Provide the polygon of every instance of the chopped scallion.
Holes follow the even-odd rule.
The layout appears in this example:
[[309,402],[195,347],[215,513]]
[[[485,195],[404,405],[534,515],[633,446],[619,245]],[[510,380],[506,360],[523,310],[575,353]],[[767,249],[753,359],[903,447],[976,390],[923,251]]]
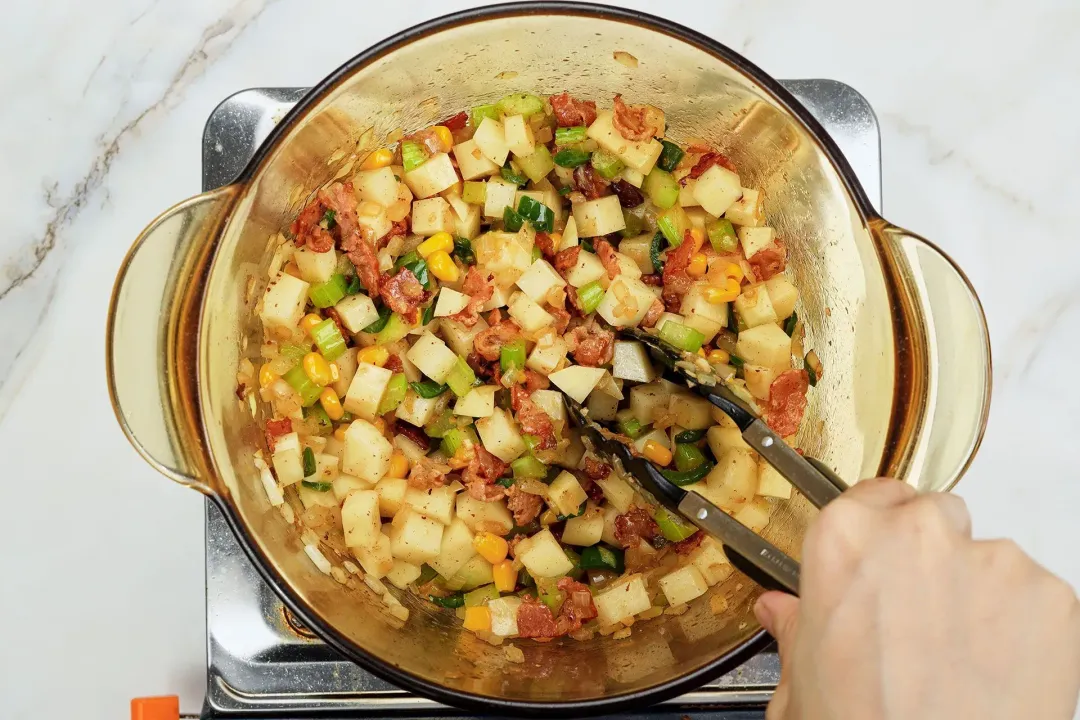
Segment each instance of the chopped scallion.
[[448,389],[448,385],[430,380],[414,382],[409,383],[410,387],[422,398],[427,399],[431,399],[437,397],[443,393]]
[[527,184],[528,178],[523,174],[515,170],[508,160],[501,169],[500,174],[506,180],[519,186],[523,186]]
[[303,480],[302,483],[303,486],[318,492],[326,492],[331,490],[333,486],[331,482],[319,482]]
[[795,330],[798,320],[797,312],[793,311],[791,315],[784,321],[783,328],[784,332],[789,336],[792,336]]
[[664,265],[664,261],[660,259],[660,254],[663,248],[663,244],[665,237],[662,232],[657,232],[653,237],[650,243],[650,247],[649,251],[651,264],[652,264],[654,273],[662,273]]
[[317,465],[313,449],[309,447],[305,447],[302,454],[303,472],[305,477],[309,477],[314,475],[317,469]]
[[470,239],[462,237],[454,237],[454,249],[453,254],[466,265],[476,265],[476,259]]
[[684,151],[677,145],[666,140],[662,140],[663,149],[657,161],[657,166],[668,173],[674,170],[685,155]]
[[585,141],[587,136],[587,127],[583,125],[582,126],[564,127],[557,128],[555,132],[555,139],[556,145],[563,146],[577,144]]
[[363,332],[368,333],[378,333],[385,327],[392,313],[391,309],[387,306],[384,305],[378,309],[379,318],[363,329]]
[[562,167],[569,168],[575,168],[589,161],[590,154],[578,148],[572,147],[565,148],[556,153],[554,157],[554,163]]
[[504,229],[508,232],[519,232],[524,222],[524,218],[510,206],[505,206],[503,214],[503,221]]

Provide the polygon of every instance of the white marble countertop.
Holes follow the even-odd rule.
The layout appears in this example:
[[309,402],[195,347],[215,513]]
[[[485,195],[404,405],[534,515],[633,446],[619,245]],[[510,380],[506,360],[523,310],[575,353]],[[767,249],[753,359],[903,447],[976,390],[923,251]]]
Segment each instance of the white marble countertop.
[[[362,2],[111,0],[105,3],[68,2],[20,3],[0,32],[4,101],[0,114],[0,188],[8,230],[0,237],[0,449],[8,491],[0,563],[0,610],[6,628],[0,646],[0,716],[7,718],[122,718],[132,696],[180,693],[184,712],[198,712],[204,681],[202,498],[156,475],[128,445],[115,424],[104,385],[104,322],[114,272],[133,238],[156,213],[200,189],[200,137],[205,119],[220,99],[245,86],[308,86],[365,46],[421,20],[478,3],[458,1]],[[1068,454],[1080,432],[1080,383],[1075,380],[1080,344],[1080,188],[1077,78],[1080,74],[1080,6],[1073,0],[1030,0],[1022,6],[979,0],[865,4],[853,1],[632,1],[625,5],[666,15],[730,44],[778,78],[825,77],[846,81],[866,95],[878,113],[883,134],[885,215],[935,240],[959,261],[981,293],[991,328],[996,371],[992,418],[981,452],[959,491],[970,503],[978,536],[1012,536],[1046,565],[1080,587],[1079,472]]]

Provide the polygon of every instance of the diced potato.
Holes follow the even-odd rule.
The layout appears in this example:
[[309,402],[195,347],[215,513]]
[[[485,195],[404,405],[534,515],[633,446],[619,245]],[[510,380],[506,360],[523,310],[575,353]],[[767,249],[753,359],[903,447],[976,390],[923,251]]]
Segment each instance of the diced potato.
[[682,324],[686,324],[685,318],[678,314],[667,312],[661,314],[654,327],[658,332],[666,322],[673,321]]
[[375,426],[363,419],[357,419],[350,424],[345,434],[345,445],[341,462],[341,472],[372,482],[377,482],[388,472],[393,446]]
[[478,524],[483,523],[485,527],[494,526],[501,528],[501,532],[495,533],[501,535],[508,534],[514,525],[512,515],[502,501],[487,502],[474,498],[467,493],[459,493],[456,498],[456,514],[470,529],[476,532]]
[[[597,113],[597,119],[588,127],[588,137],[594,139],[601,148],[615,155],[633,170],[644,176],[652,170],[663,149],[662,143],[653,138],[641,141],[626,140],[613,125],[613,112],[608,110],[602,110]],[[630,183],[630,177],[625,169],[622,174]]]
[[455,493],[446,485],[426,490],[411,487],[407,489],[404,499],[404,504],[411,507],[425,516],[436,520],[444,525],[450,525],[453,512]]
[[267,288],[262,300],[260,317],[266,329],[279,327],[291,329],[296,327],[304,314],[310,284],[291,275],[282,272]]
[[612,472],[605,478],[594,481],[602,488],[606,500],[621,514],[628,511],[633,503],[635,492],[632,486],[616,473]]
[[617,548],[621,544],[615,535],[615,520],[620,513],[619,509],[613,506],[609,506],[604,509],[603,518],[603,528],[601,541]]
[[718,459],[716,465],[710,472],[705,481],[711,493],[710,500],[727,512],[732,513],[737,512],[756,495],[758,478],[757,463],[752,453],[731,448]]
[[358,215],[358,223],[370,229],[375,240],[380,239],[389,233],[393,225],[386,213],[385,209],[381,209],[377,214],[371,215]]
[[335,272],[337,265],[337,253],[333,247],[324,252],[316,252],[307,247],[296,248],[292,258],[298,266],[302,279],[311,284],[326,282]]
[[569,441],[569,445],[560,453],[559,457],[555,460],[555,464],[561,467],[573,469],[578,467],[585,452],[585,448],[580,436],[580,431],[571,428],[567,432]]
[[587,499],[587,495],[574,475],[564,470],[556,478],[548,488],[548,503],[552,505],[563,515],[572,515],[577,513],[580,507]]
[[475,180],[479,178],[498,173],[501,166],[495,164],[482,153],[474,140],[470,139],[454,146],[453,150],[461,176],[465,180]]
[[449,394],[445,393],[434,398],[426,399],[421,397],[410,389],[407,393],[405,398],[395,411],[395,417],[418,427],[422,427],[432,421],[447,405],[449,401]]
[[449,346],[456,354],[465,357],[474,351],[474,342],[475,336],[489,327],[487,322],[481,317],[472,328],[468,328],[456,321],[444,319],[440,325],[440,331]]
[[463,590],[467,591],[493,582],[493,574],[492,565],[481,556],[477,554],[464,564],[460,570],[452,577],[447,579],[446,585],[448,589],[456,591]]
[[454,518],[448,525],[443,533],[440,551],[438,556],[427,563],[444,578],[451,578],[470,560],[477,554],[473,544],[474,534],[460,518]]
[[753,227],[744,226],[737,228],[736,233],[743,249],[744,257],[750,258],[758,252],[772,245],[775,238],[775,232],[773,228],[769,227]]
[[739,333],[735,350],[735,354],[742,358],[747,364],[759,365],[768,367],[785,368],[789,367],[791,360],[791,339],[777,324],[768,324],[745,330]]
[[573,565],[562,548],[549,530],[545,528],[538,533],[519,542],[515,551],[515,559],[519,560],[534,578],[560,577],[567,574],[573,569]]
[[495,394],[498,389],[496,385],[484,385],[472,389],[457,401],[454,408],[454,414],[477,418],[489,417],[494,412],[495,404]]
[[652,605],[648,592],[640,575],[636,574],[628,576],[594,596],[594,600],[598,613],[598,621],[601,626],[611,625],[634,616],[649,609]]
[[342,505],[341,514],[345,543],[349,548],[368,547],[373,546],[380,535],[381,523],[379,509],[379,498],[375,490],[356,490],[349,494]]
[[764,283],[773,306],[776,315],[780,320],[789,317],[794,310],[799,297],[798,291],[786,275],[775,275]]
[[580,516],[568,519],[565,524],[561,539],[564,544],[584,547],[594,545],[600,542],[603,534],[604,526],[604,515],[599,507],[590,507],[585,513]]
[[515,204],[517,191],[517,186],[499,178],[493,178],[487,182],[487,191],[484,208],[484,217],[502,219],[506,207],[516,208]]
[[713,165],[696,180],[693,190],[693,196],[707,212],[715,217],[719,217],[741,197],[742,191],[739,176],[735,173],[719,165]]
[[595,254],[583,251],[579,253],[576,265],[567,272],[567,281],[571,286],[578,288],[607,276],[606,272],[599,258]]
[[728,450],[733,448],[748,451],[753,451],[742,437],[741,431],[736,427],[724,427],[717,425],[709,428],[706,434],[707,443],[714,457],[719,458]]
[[643,383],[649,383],[656,379],[657,373],[643,343],[636,341],[627,341],[617,340],[614,345],[614,349],[612,373],[613,377]]
[[300,446],[297,433],[292,432],[278,438],[275,444],[275,449],[271,460],[280,485],[287,486],[301,481],[304,477]]
[[627,167],[620,174],[621,178],[635,187],[641,188],[645,175],[641,172],[633,168]]
[[619,267],[619,274],[623,275],[630,278],[640,278],[643,273],[638,266],[636,260],[621,252],[615,251],[614,255]]
[[357,490],[371,490],[375,487],[372,483],[350,475],[340,474],[333,481],[332,493],[336,503],[341,503],[353,492]]
[[619,408],[619,399],[601,391],[597,387],[588,397],[586,404],[589,417],[593,420],[600,422],[608,422],[614,420]]
[[720,543],[710,536],[706,536],[698,547],[693,551],[689,557],[691,564],[699,571],[706,582],[711,586],[721,582],[729,576],[732,569]]
[[520,114],[504,118],[503,124],[504,128],[504,140],[511,153],[518,157],[530,155],[535,149],[535,141],[531,127]]
[[774,368],[756,365],[745,364],[743,368],[746,386],[750,393],[756,398],[763,400],[767,400],[770,394],[771,384],[778,375],[778,371]]
[[[460,212],[455,209],[454,235],[471,240],[477,237],[480,233],[482,218],[482,207],[475,205],[467,205],[466,209]],[[450,207],[454,208],[453,203]]]
[[776,323],[778,319],[765,284],[757,284],[748,287],[735,299],[734,306],[745,326],[751,328],[770,323]]
[[483,445],[487,450],[504,462],[511,462],[527,450],[526,446],[511,415],[506,411],[497,407],[490,416],[478,419],[475,424]]
[[549,379],[553,384],[577,402],[582,404],[604,375],[605,370],[601,368],[588,367],[575,365],[567,367],[550,374]]
[[725,217],[736,225],[756,227],[764,224],[764,217],[761,191],[754,189],[742,188],[742,197],[729,206],[725,213]]
[[605,321],[616,327],[628,327],[638,326],[657,297],[652,290],[639,279],[633,278],[621,273],[611,283],[596,311]]
[[706,429],[712,425],[711,410],[712,404],[704,398],[694,394],[681,393],[670,397],[668,410],[674,423],[687,429],[695,430]]
[[542,302],[552,289],[565,286],[566,282],[558,272],[544,259],[537,259],[517,281],[517,285],[528,297],[537,302]]
[[523,292],[514,292],[510,299],[508,305],[508,313],[526,333],[533,333],[554,323],[554,317]]
[[755,533],[760,533],[767,527],[770,517],[771,511],[771,507],[768,501],[762,497],[755,497],[745,505],[735,514],[734,518]]
[[397,588],[404,590],[412,583],[419,578],[422,571],[420,566],[399,560],[394,560],[392,567],[385,575],[386,579]]
[[[420,166],[404,174],[404,181],[417,198],[429,198],[443,191],[456,185],[459,181],[458,175],[448,154],[440,153],[431,157]],[[415,219],[415,203],[414,205],[414,221]],[[415,229],[415,220],[413,225]]]
[[694,195],[694,189],[696,185],[696,180],[688,178],[686,178],[686,184],[680,187],[678,199],[679,206],[685,208],[701,206],[699,202]]
[[422,457],[426,457],[426,450],[413,441],[401,434],[396,434],[392,442],[395,448],[401,451],[409,461],[411,465],[416,463]]
[[378,169],[358,172],[353,179],[353,184],[355,193],[359,200],[373,202],[387,208],[398,200],[399,182],[392,168],[388,166]]
[[333,493],[328,491],[320,491],[301,484],[297,486],[298,495],[305,509],[309,509],[315,507],[323,507],[338,508],[338,502]]
[[434,317],[444,317],[452,315],[462,311],[467,305],[470,300],[469,296],[447,287],[443,287],[440,291],[436,303],[434,311]]
[[[508,286],[494,285],[493,292],[491,297],[481,308],[481,312],[488,312],[494,309],[505,307],[507,304],[510,296],[515,292],[512,285]],[[511,270],[503,277],[516,277],[516,272]]]
[[488,117],[483,119],[474,134],[473,141],[487,159],[501,168],[505,163],[509,154],[509,147],[506,141],[504,126],[498,121]]
[[379,532],[374,543],[369,546],[351,548],[354,555],[360,563],[365,573],[370,575],[377,579],[384,577],[393,567],[394,559],[391,553],[390,540],[386,534]]
[[359,332],[379,318],[378,312],[372,300],[366,294],[358,293],[344,298],[334,306],[335,310],[348,330],[354,333]]
[[612,195],[577,203],[573,205],[573,216],[575,220],[578,237],[598,237],[621,231],[626,227],[622,209],[617,196]]
[[655,410],[666,410],[669,405],[670,391],[658,382],[633,387],[630,391],[630,411],[643,425],[653,423]]
[[562,239],[557,251],[559,251],[579,245],[579,237],[577,231],[576,222],[572,216],[567,219],[567,221],[562,235]]
[[407,354],[410,361],[414,364],[428,377],[438,383],[444,382],[457,363],[458,357],[442,340],[428,332],[419,338]]
[[440,232],[453,233],[455,226],[455,214],[447,201],[441,197],[432,197],[414,202],[412,207],[411,228],[413,233],[425,236],[430,236]]
[[374,420],[377,414],[377,410],[393,373],[390,370],[367,363],[358,363],[354,376],[342,403],[343,409],[365,420]]
[[556,426],[561,425],[565,426],[567,419],[566,411],[562,393],[557,391],[540,389],[535,391],[530,395],[530,399],[551,418],[553,422]]
[[758,460],[758,481],[757,494],[761,496],[790,499],[792,492],[792,484],[785,478],[770,464],[763,459]]
[[709,343],[728,322],[728,303],[711,303],[706,299],[705,292],[710,284],[703,282],[693,284],[684,297],[680,306],[680,312],[684,318],[683,323],[701,332],[704,336],[704,342]]
[[375,485],[374,489],[379,498],[380,516],[392,518],[400,511],[404,504],[405,495],[409,488],[406,478],[398,478],[384,477]]
[[659,584],[669,604],[673,606],[689,602],[701,596],[707,591],[709,586],[699,569],[692,564],[681,567],[659,579]]
[[488,602],[488,608],[491,614],[491,634],[500,637],[513,637],[519,634],[517,619],[518,610],[522,602],[520,598],[513,596],[505,596]]
[[535,345],[526,362],[526,367],[545,375],[549,375],[554,372],[559,365],[566,357],[568,350],[566,343],[562,338],[557,336],[546,342],[542,340]]
[[619,244],[619,252],[632,260],[641,274],[652,274],[654,270],[651,259],[650,252],[652,235],[647,233],[635,237],[622,240]]

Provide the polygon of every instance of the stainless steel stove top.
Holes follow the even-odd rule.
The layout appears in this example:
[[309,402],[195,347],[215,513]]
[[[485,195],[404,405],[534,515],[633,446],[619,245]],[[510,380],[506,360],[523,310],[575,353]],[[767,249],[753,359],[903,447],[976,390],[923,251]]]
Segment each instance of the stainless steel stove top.
[[[330,715],[337,717],[432,717],[461,717],[455,710],[415,696],[377,678],[339,656],[292,619],[246,558],[218,511],[208,501],[206,515],[206,552],[208,688],[202,718],[253,716],[296,719]],[[205,127],[203,141],[203,190],[226,185],[241,171],[263,139],[306,90],[302,88],[266,88],[241,91],[222,102],[212,113]],[[782,83],[806,105],[833,137],[850,162],[868,194],[881,208],[880,139],[876,117],[866,100],[852,88],[831,80],[796,80]],[[762,717],[760,708],[767,702],[780,674],[776,654],[765,652],[707,686],[647,711],[653,718],[679,718],[691,712],[695,718],[737,719]]]

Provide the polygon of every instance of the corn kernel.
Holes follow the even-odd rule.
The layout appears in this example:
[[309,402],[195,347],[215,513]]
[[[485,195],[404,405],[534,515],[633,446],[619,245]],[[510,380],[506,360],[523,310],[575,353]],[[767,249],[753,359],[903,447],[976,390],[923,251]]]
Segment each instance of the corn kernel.
[[439,125],[433,127],[433,130],[440,143],[440,148],[442,152],[449,152],[453,144],[453,134],[447,127]]
[[730,361],[730,355],[727,351],[720,349],[713,349],[708,355],[708,361],[713,364],[728,364]]
[[491,612],[487,606],[465,607],[465,615],[463,625],[464,629],[475,632],[490,632],[491,628]]
[[339,421],[344,415],[344,411],[336,393],[331,387],[325,387],[319,397],[319,401],[327,415],[332,421]]
[[699,348],[697,352],[699,356],[704,358],[707,357],[704,348]]
[[661,466],[666,466],[670,464],[672,460],[672,455],[671,451],[653,440],[649,440],[644,444],[643,453],[647,459]]
[[357,357],[358,362],[365,363],[382,367],[387,363],[389,356],[389,352],[386,347],[379,345],[373,345],[362,349],[358,352]]
[[483,532],[476,535],[473,540],[474,547],[483,558],[494,565],[505,560],[508,552],[508,543],[504,538],[489,532]]
[[327,386],[331,381],[331,373],[327,362],[320,353],[310,352],[303,357],[302,364],[305,373],[312,382],[320,386]]
[[709,303],[716,304],[731,302],[735,300],[740,294],[740,283],[732,278],[727,278],[724,287],[718,287],[714,286],[706,288],[704,294],[705,298]]
[[336,383],[341,377],[340,373],[340,369],[336,362],[330,362],[329,365],[331,376],[331,382]]
[[702,277],[707,272],[707,257],[702,253],[699,252],[692,256],[686,271],[689,276],[696,278]]
[[742,267],[736,263],[728,263],[725,267],[723,271],[724,276],[735,280],[740,283],[745,276]]
[[695,253],[703,246],[705,236],[703,232],[700,228],[695,227],[690,230],[691,241],[692,241]]
[[388,477],[393,478],[404,478],[408,475],[410,468],[409,462],[402,452],[395,450],[392,454],[390,460],[390,464],[388,472]]
[[558,522],[558,517],[556,513],[549,508],[542,513],[539,518],[539,521],[542,527],[546,527]]
[[268,362],[260,368],[259,375],[259,379],[260,387],[265,388],[275,381],[279,376],[272,368]]
[[323,321],[323,318],[316,313],[309,313],[301,319],[299,325],[305,334],[310,334],[315,326],[319,324]]
[[361,166],[361,170],[374,170],[392,165],[393,156],[393,152],[386,148],[381,148],[371,153],[364,161]]
[[444,251],[436,251],[427,258],[428,268],[435,277],[441,281],[449,283],[455,282],[459,276],[459,271],[448,253]]
[[380,433],[385,433],[386,428],[386,424],[384,420],[380,417],[376,417],[371,423]]
[[432,254],[438,251],[442,251],[449,253],[453,251],[454,245],[453,238],[448,232],[439,232],[425,240],[417,246],[417,251],[422,257],[426,259]]
[[509,593],[515,591],[518,574],[513,565],[513,561],[507,559],[494,565],[492,570],[493,576],[493,580],[497,590],[501,592]]
[[347,429],[347,426],[343,425],[336,428],[333,434],[334,438],[340,442],[344,443]]

